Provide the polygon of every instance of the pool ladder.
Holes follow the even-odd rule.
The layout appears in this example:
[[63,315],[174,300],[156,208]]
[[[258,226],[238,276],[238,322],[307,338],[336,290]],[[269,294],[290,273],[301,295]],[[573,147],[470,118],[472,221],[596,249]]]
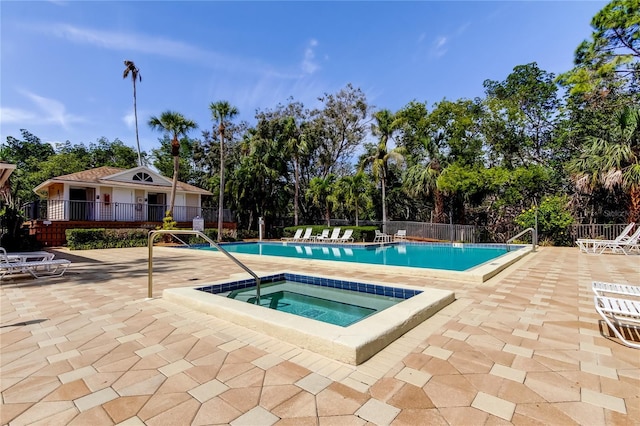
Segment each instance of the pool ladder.
[[513,242],[514,240],[528,232],[531,232],[532,236],[532,251],[535,252],[537,243],[537,233],[535,229],[530,227],[524,230],[513,237],[507,240],[506,245],[506,246],[507,251],[510,251],[509,247],[509,243]]
[[184,244],[187,245],[184,241],[180,240],[176,235],[196,235],[201,237],[209,243],[210,247],[214,247],[231,259],[239,266],[253,277],[256,282],[257,304],[260,304],[260,277],[243,263],[228,252],[202,232],[194,230],[154,230],[149,232],[148,239],[148,248],[149,252],[148,257],[148,299],[152,299],[153,289],[153,279],[152,275],[153,261],[153,241],[158,234],[171,234]]

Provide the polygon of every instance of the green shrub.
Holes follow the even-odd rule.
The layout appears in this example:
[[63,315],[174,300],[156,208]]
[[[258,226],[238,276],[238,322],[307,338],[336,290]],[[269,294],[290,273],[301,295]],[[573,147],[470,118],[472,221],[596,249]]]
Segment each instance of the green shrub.
[[144,229],[111,229],[98,228],[94,229],[66,229],[67,246],[73,250],[99,249],[110,248],[137,247],[143,247],[148,245],[148,230]]
[[[571,246],[572,242],[569,233],[569,226],[575,221],[568,208],[568,197],[563,195],[561,196],[550,196],[543,198],[537,209],[538,240],[543,241],[548,245],[552,244],[558,246]],[[524,210],[520,215],[515,218],[515,223],[524,228],[535,228],[536,216],[536,207],[533,206],[527,210]]]

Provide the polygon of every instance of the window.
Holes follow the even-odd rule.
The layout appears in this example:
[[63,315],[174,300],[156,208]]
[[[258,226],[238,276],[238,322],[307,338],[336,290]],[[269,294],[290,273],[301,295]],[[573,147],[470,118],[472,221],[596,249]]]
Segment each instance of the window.
[[148,174],[144,172],[138,172],[133,176],[133,180],[135,181],[148,182],[153,182],[153,181],[152,177]]

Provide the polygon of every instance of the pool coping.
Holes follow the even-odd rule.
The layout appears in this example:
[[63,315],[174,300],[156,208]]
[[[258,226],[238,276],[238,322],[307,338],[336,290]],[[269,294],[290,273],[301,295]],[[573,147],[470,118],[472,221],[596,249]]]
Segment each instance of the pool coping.
[[[420,276],[420,277],[460,281],[474,283],[483,283],[488,280],[533,251],[533,247],[529,245],[523,246],[511,246],[517,248],[491,260],[464,271],[456,271],[440,269],[410,267],[406,266],[381,265],[353,262],[287,257],[239,253],[231,253],[234,257],[247,263],[256,257],[265,262],[282,264],[283,259],[303,262],[307,265],[312,266],[320,261],[322,265],[333,264],[336,271],[346,269],[381,274]],[[472,246],[492,247],[497,246],[504,246],[504,244],[464,244],[458,243],[457,247]],[[325,244],[329,247],[348,247],[363,246],[357,242],[350,244]],[[452,243],[417,243],[409,242],[409,244],[433,244],[440,245]],[[271,243],[280,243],[277,241],[264,241]],[[210,252],[223,255],[217,251]],[[371,242],[366,245],[371,246]]]
[[[220,319],[234,323],[339,361],[354,365],[361,364],[401,336],[430,317],[455,300],[455,294],[451,291],[425,287],[416,287],[395,283],[391,285],[387,283],[339,278],[331,278],[351,282],[421,291],[421,293],[347,327],[341,327],[277,311],[197,290],[199,287],[228,283],[231,279],[221,280],[190,287],[167,289],[163,291],[163,299],[215,316]],[[251,279],[249,273],[233,274],[238,280]],[[293,271],[279,271],[271,274],[301,274]],[[304,273],[305,276],[321,279],[327,277]]]

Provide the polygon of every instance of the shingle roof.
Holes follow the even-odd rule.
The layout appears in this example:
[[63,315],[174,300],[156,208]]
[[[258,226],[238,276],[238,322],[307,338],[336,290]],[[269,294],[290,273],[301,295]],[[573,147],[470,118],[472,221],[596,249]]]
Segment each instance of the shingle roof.
[[[48,186],[48,184],[64,181],[67,182],[78,182],[99,184],[113,186],[129,187],[133,186],[138,187],[145,187],[166,188],[166,186],[150,183],[124,182],[105,179],[111,176],[131,169],[104,166],[70,174],[58,176],[48,180],[37,187],[36,189]],[[197,193],[204,195],[213,195],[211,192],[183,182],[178,181],[177,185],[177,189],[184,192]]]

